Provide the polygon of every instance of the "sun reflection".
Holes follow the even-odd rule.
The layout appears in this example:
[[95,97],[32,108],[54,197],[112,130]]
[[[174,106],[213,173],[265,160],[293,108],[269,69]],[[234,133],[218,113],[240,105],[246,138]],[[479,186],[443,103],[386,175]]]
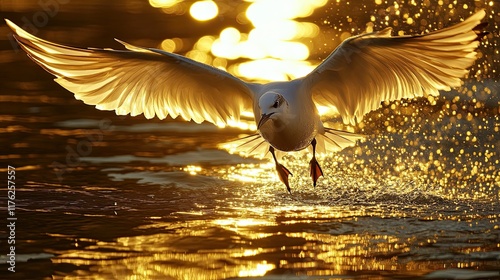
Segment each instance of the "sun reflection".
[[257,265],[247,267],[241,270],[238,274],[239,277],[246,277],[263,276],[267,273],[266,272],[271,270],[275,268],[275,264],[268,264],[267,261],[264,261],[260,263],[255,264]]
[[[256,164],[244,164],[236,166],[231,168],[231,172],[227,174],[227,179],[242,182],[252,182],[269,183],[274,181],[277,177],[273,176],[274,174],[272,171],[274,167],[273,163],[267,162],[266,163]],[[229,146],[225,146],[230,150]]]
[[268,220],[257,219],[251,218],[237,218],[239,219],[230,218],[228,219],[221,219],[213,221],[213,223],[219,226],[222,226],[233,230],[237,230],[239,228],[252,227],[262,225],[271,225],[275,223]]
[[[68,275],[66,279],[98,275],[104,279],[135,277],[187,279],[224,279],[234,277],[254,277],[281,273],[285,270],[298,275],[319,276],[333,276],[359,271],[369,271],[373,273],[396,271],[408,271],[421,275],[423,270],[445,268],[446,262],[427,262],[410,260],[415,256],[426,255],[439,258],[443,255],[442,246],[451,240],[458,247],[453,249],[460,254],[460,260],[472,256],[496,257],[498,252],[489,253],[473,244],[460,245],[450,233],[454,230],[459,232],[459,236],[470,237],[463,226],[470,222],[457,220],[447,224],[445,232],[435,228],[434,219],[423,220],[414,217],[402,222],[398,213],[395,219],[384,219],[371,209],[369,218],[366,214],[352,212],[344,207],[300,206],[289,205],[284,207],[250,208],[220,209],[216,215],[203,215],[193,219],[182,219],[172,222],[155,221],[151,224],[137,228],[134,235],[122,237],[109,241],[101,241],[94,239],[78,239],[79,246],[69,250],[52,252],[57,256],[51,259],[54,264],[68,264],[91,267],[90,271],[77,271],[85,274]],[[498,217],[493,215],[490,222],[479,224],[476,218],[475,228],[469,230],[475,234],[491,234],[490,228],[497,227]],[[55,237],[75,242],[74,236],[50,234]],[[465,261],[456,264],[461,267],[474,267],[473,263]],[[258,218],[264,213],[272,213],[273,219]],[[415,236],[415,229],[422,232]],[[445,215],[439,219],[449,219]]]
[[195,175],[201,171],[202,171],[202,168],[199,166],[193,165],[189,165],[184,168],[183,167],[183,172],[184,171],[190,174],[191,175]]

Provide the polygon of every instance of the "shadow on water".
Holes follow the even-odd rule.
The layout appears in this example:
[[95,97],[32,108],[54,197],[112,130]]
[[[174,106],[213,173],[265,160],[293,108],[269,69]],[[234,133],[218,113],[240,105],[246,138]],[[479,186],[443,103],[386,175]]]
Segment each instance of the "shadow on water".
[[[218,144],[249,132],[236,129],[220,129],[208,124],[197,125],[176,120],[146,120],[141,117],[116,117],[113,112],[102,112],[73,99],[71,94],[56,86],[51,77],[19,53],[12,52],[6,36],[1,41],[2,85],[0,97],[0,142],[2,163],[16,166],[16,273],[7,274],[10,279],[215,279],[246,277],[269,279],[339,278],[348,279],[412,279],[417,278],[500,279],[499,181],[500,113],[497,76],[499,54],[493,47],[499,43],[495,31],[483,46],[482,54],[474,73],[483,72],[467,80],[462,88],[446,93],[440,98],[390,103],[368,115],[356,129],[368,138],[343,152],[320,157],[325,175],[314,189],[307,172],[308,154],[286,156],[283,161],[293,171],[291,196],[280,183],[269,160],[245,159],[218,149]],[[169,8],[152,8],[147,1],[126,1],[121,5],[73,1],[59,5],[60,11],[38,35],[53,40],[81,45],[104,46],[114,37],[140,41],[143,45],[158,46],[165,37],[182,38],[187,46],[206,34],[218,34],[222,27],[237,25],[229,15],[218,22],[198,23]],[[384,27],[377,21],[396,7],[376,1],[364,4],[364,13],[331,1],[308,18],[323,30],[321,44],[331,45],[330,34],[338,41],[342,32],[329,13],[343,19],[357,32]],[[21,23],[23,15],[33,16],[40,8],[24,0],[1,6],[7,17]],[[1,270],[7,271],[7,231],[1,229]],[[497,11],[497,2],[466,1],[470,7],[484,7]],[[441,20],[448,19],[450,7],[437,8],[433,1],[423,1],[440,11]],[[400,11],[414,17],[420,8],[401,4]],[[422,31],[423,21],[413,26],[400,21],[399,27]],[[468,13],[467,8],[447,4],[463,17]],[[146,25],[154,23],[165,32],[157,33]],[[311,59],[319,59],[326,54],[311,51]],[[354,21],[346,19],[345,10],[352,10]],[[0,34],[6,34],[6,26],[0,26]],[[242,23],[242,33],[250,27]],[[178,52],[189,52],[188,46]],[[336,118],[330,124],[337,127]]]

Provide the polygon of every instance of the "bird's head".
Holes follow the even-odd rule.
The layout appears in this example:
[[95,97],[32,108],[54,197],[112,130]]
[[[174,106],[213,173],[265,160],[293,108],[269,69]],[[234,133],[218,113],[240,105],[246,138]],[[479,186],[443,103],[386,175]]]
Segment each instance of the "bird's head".
[[274,122],[282,120],[284,116],[288,111],[288,103],[284,97],[284,96],[278,93],[274,92],[267,92],[261,96],[259,100],[259,106],[261,117],[257,127],[260,129],[264,124],[270,120]]

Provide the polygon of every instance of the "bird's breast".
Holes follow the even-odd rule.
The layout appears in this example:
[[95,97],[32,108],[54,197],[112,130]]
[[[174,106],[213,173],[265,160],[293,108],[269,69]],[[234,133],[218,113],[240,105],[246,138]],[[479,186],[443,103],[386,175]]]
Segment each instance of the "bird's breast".
[[316,135],[318,129],[314,122],[305,122],[297,120],[295,121],[291,120],[287,122],[276,120],[272,120],[263,125],[260,129],[259,132],[264,139],[272,146],[277,149],[283,151],[296,151],[304,149],[309,145]]

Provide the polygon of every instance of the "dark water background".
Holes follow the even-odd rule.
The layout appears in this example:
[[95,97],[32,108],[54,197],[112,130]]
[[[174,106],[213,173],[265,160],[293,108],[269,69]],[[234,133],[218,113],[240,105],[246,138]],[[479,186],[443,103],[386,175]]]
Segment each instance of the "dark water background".
[[[411,279],[419,278],[499,279],[500,267],[500,120],[498,28],[500,18],[498,1],[426,1],[414,4],[404,1],[397,8],[430,21],[457,22],[477,8],[486,7],[491,32],[480,48],[481,55],[463,86],[436,99],[395,102],[369,114],[355,130],[368,136],[356,146],[320,159],[326,176],[313,188],[307,173],[308,154],[288,157],[284,161],[295,175],[291,180],[293,195],[289,195],[279,182],[269,161],[243,158],[218,149],[218,144],[246,132],[235,128],[221,129],[209,124],[198,125],[177,120],[147,120],[142,117],[118,117],[112,112],[104,112],[83,104],[52,81],[52,77],[28,59],[23,52],[14,50],[6,24],[0,25],[0,168],[6,181],[8,164],[16,168],[16,250],[16,273],[7,271],[8,231],[0,226],[0,279],[214,279],[261,276],[265,279]],[[235,1],[218,2],[223,9],[217,19],[203,23],[194,21],[187,12],[155,9],[146,1],[72,1],[58,1],[57,12],[48,16],[46,25],[25,26],[39,37],[71,45],[120,48],[112,39],[116,37],[135,44],[156,47],[166,38],[183,38],[186,53],[201,36],[217,34],[228,25],[247,33],[252,27],[238,20],[237,13],[246,9],[251,3]],[[318,64],[340,41],[339,26],[350,26],[352,35],[363,32],[370,22],[375,30],[382,28],[386,15],[396,31],[421,32],[428,28],[421,19],[414,24],[405,24],[400,15],[394,14],[395,4],[375,1],[331,1],[304,20],[318,24],[322,33],[309,40],[311,64]],[[1,17],[21,24],[43,20],[41,2],[0,0]],[[1,195],[2,212],[7,214],[7,189]]]

